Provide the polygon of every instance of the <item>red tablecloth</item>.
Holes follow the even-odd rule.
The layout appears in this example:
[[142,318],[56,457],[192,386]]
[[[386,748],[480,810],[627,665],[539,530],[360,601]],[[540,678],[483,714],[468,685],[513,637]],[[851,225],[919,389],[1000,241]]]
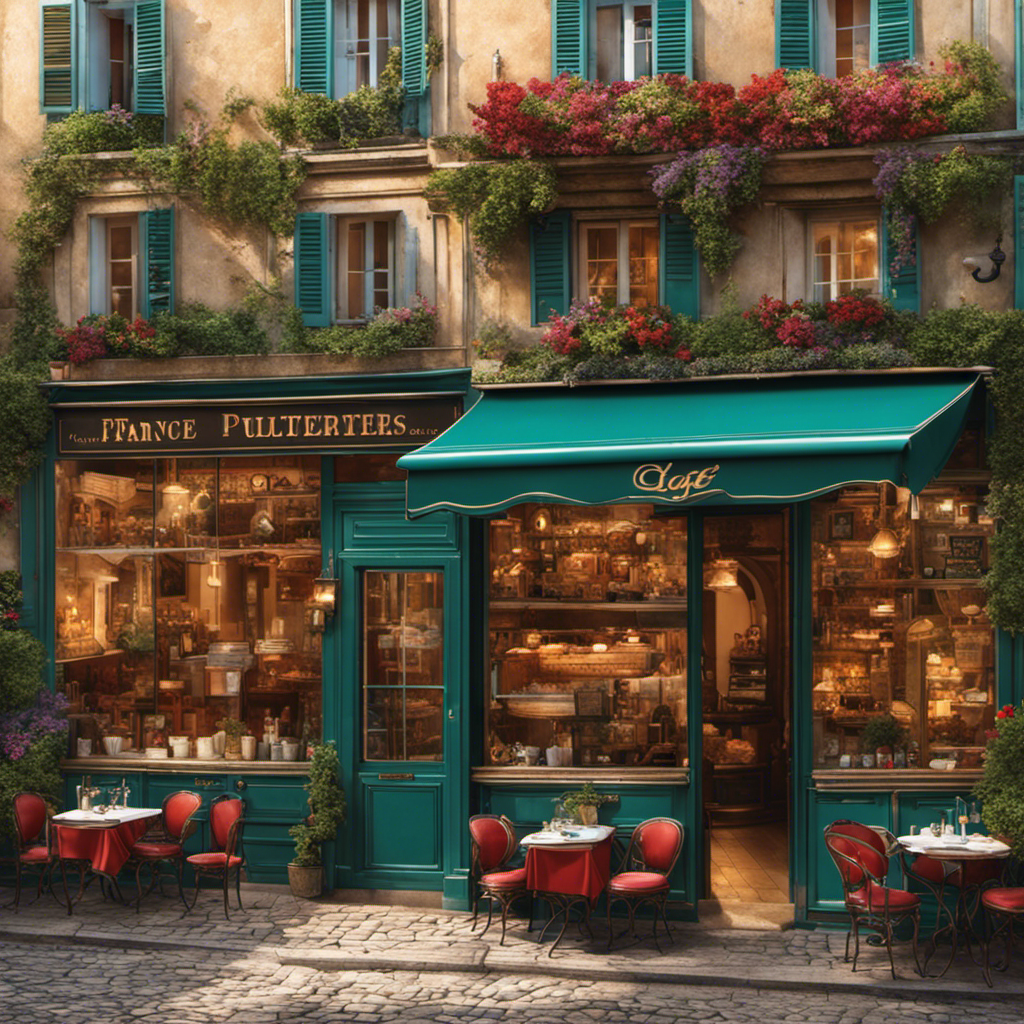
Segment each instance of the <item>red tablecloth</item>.
[[559,849],[555,847],[529,846],[526,857],[527,888],[536,891],[554,892],[569,895],[582,895],[593,901],[604,891],[610,876],[610,860],[613,835],[590,848],[582,849]]
[[128,860],[132,848],[138,840],[152,825],[154,818],[143,818],[119,824],[110,828],[85,827],[66,824],[52,824],[57,854],[63,859],[84,860],[91,862],[93,870],[115,877]]

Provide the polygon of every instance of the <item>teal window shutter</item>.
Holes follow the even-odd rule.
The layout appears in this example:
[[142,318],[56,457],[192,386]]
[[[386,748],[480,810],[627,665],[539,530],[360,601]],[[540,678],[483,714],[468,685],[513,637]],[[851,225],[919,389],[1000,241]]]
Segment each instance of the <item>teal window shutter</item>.
[[694,320],[700,317],[700,286],[699,263],[692,227],[688,219],[680,215],[663,214],[660,219],[659,295],[661,303],[671,308],[674,312],[684,314]]
[[67,0],[44,0],[40,10],[40,112],[48,114],[67,114],[77,107],[77,90],[75,53],[77,38],[73,4]]
[[915,312],[920,311],[920,263],[921,259],[916,226],[913,248],[915,259],[913,266],[902,265],[896,275],[892,274],[891,265],[897,254],[896,244],[889,237],[887,218],[883,209],[881,220],[881,236],[879,249],[881,256],[880,279],[882,297],[888,300],[896,310]]
[[872,0],[870,51],[870,60],[873,65],[913,59],[915,51],[914,0]]
[[776,67],[795,70],[802,69],[814,69],[816,59],[815,32],[815,0],[776,0],[775,6],[776,24]]
[[137,113],[165,116],[166,112],[166,58],[164,0],[148,0],[136,5],[134,88],[134,108]]
[[692,44],[692,0],[657,0],[654,9],[654,74],[671,73],[692,76],[693,61]]
[[140,263],[139,278],[141,283],[140,314],[147,319],[158,313],[173,313],[175,304],[174,271],[174,207],[149,210],[140,214]]
[[572,76],[587,77],[587,60],[586,37],[587,19],[586,0],[552,0],[552,58],[553,78],[565,71]]
[[408,97],[420,97],[425,94],[427,87],[425,48],[427,40],[427,13],[426,0],[402,0],[401,8],[402,42],[402,80]]
[[331,323],[328,257],[328,216],[323,213],[299,213],[296,218],[294,242],[295,303],[302,312],[303,323],[309,327],[326,327]]
[[545,216],[534,218],[530,225],[530,256],[532,324],[543,324],[553,314],[564,314],[568,312],[571,300],[570,285],[570,214],[568,210],[557,210]]
[[1014,176],[1014,206],[1013,210],[1014,238],[1014,308],[1019,309],[1024,309],[1024,176]]
[[295,42],[296,63],[295,86],[302,91],[333,96],[333,0],[298,0],[296,9]]

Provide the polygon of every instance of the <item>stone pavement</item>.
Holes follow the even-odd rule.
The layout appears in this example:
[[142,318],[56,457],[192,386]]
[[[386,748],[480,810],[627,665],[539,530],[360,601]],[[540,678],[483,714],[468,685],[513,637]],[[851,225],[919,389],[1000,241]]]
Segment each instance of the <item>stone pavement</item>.
[[[944,979],[922,979],[914,973],[908,942],[896,948],[897,980],[891,978],[885,951],[863,945],[856,975],[843,960],[845,932],[821,929],[776,931],[712,930],[691,924],[674,924],[675,945],[662,942],[663,954],[648,940],[619,939],[611,952],[606,952],[604,920],[595,919],[593,940],[572,926],[551,957],[551,941],[539,944],[521,919],[510,920],[505,945],[500,944],[500,926],[472,931],[470,914],[455,911],[294,899],[285,887],[250,885],[242,887],[244,911],[232,910],[230,920],[224,918],[220,893],[204,889],[193,912],[185,914],[179,900],[152,894],[143,900],[141,911],[104,898],[93,885],[71,915],[48,895],[37,901],[23,901],[18,915],[8,907],[13,891],[0,889],[0,943],[41,943],[169,952],[260,954],[284,968],[298,966],[325,971],[402,971],[495,975],[525,974],[619,982],[748,987],[761,990],[871,993],[878,996],[956,1000],[967,994],[1000,1000],[1020,1000],[1024,995],[1024,953],[1007,974],[995,974],[995,989],[987,991],[978,965],[963,951]],[[929,966],[935,972],[946,960],[942,948]],[[650,922],[643,921],[638,929],[642,938]]]

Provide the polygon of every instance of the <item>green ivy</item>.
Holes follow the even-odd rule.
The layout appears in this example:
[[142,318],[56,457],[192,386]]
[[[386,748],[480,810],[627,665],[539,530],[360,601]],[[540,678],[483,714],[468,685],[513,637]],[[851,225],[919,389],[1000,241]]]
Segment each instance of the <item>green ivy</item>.
[[51,424],[51,413],[44,394],[39,385],[39,371],[31,367],[25,368],[18,365],[12,354],[0,358],[0,437],[4,438],[0,450],[0,496],[11,497],[19,486],[27,482],[33,472],[43,461],[44,444]]
[[20,792],[37,792],[48,798],[53,807],[60,807],[60,796],[63,786],[60,769],[60,759],[66,752],[66,738],[57,734],[36,739],[20,759],[11,761],[0,761],[0,843],[9,844],[15,839],[13,816],[13,799]]
[[1019,858],[1024,857],[1024,773],[1020,770],[1024,761],[1024,703],[1015,708],[1008,705],[1001,710],[996,725],[997,736],[990,740],[986,747],[983,777],[975,787],[974,794],[982,800],[982,819],[990,834],[1004,836],[1011,844],[1013,854]]
[[531,216],[542,213],[553,205],[557,197],[556,175],[546,163],[524,159],[502,164],[468,164],[458,169],[433,171],[429,177],[425,191],[426,199],[439,209],[468,219],[476,253],[487,264],[498,260],[511,241]]
[[30,706],[39,692],[47,659],[47,654],[44,645],[26,629],[10,630],[0,630],[0,713],[19,712]]
[[353,148],[363,140],[401,134],[405,91],[401,79],[401,48],[394,47],[389,50],[387,61],[376,87],[363,86],[337,101],[323,94],[307,93],[292,87],[281,88],[277,101],[265,105],[260,114],[261,124],[284,146],[311,145],[324,142],[335,143],[344,148]]

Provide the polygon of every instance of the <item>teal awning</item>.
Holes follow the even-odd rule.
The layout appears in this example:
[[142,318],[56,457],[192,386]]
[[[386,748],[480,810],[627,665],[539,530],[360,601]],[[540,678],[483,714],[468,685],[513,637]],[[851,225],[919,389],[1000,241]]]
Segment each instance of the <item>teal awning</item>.
[[493,388],[441,436],[398,461],[408,471],[407,508],[411,517],[442,509],[485,516],[527,500],[591,505],[644,502],[676,507],[695,503],[718,504],[787,502],[805,499],[848,484],[887,481],[920,492],[946,463],[962,430],[978,370],[802,374],[783,377],[691,380],[673,383]]

